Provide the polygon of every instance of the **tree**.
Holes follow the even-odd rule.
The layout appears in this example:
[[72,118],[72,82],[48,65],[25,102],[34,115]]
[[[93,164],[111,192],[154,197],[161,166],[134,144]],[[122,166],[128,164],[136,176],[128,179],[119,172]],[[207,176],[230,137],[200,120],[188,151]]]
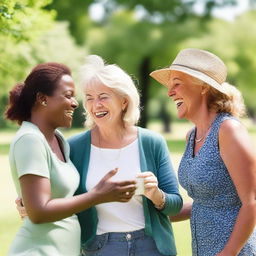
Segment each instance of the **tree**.
[[[0,47],[5,48],[0,54],[4,57],[0,59],[0,63],[4,66],[0,70],[0,82],[1,86],[0,105],[0,128],[7,125],[3,118],[3,114],[6,104],[7,104],[8,92],[15,83],[23,81],[32,67],[39,63],[52,61],[57,62],[61,62],[67,64],[73,71],[77,71],[82,62],[82,60],[86,52],[84,48],[80,48],[75,44],[74,40],[70,35],[67,22],[58,22],[49,29],[36,38],[28,42],[24,40],[18,42],[9,38],[0,36]],[[77,81],[77,72],[73,72],[73,76]],[[80,120],[80,127],[82,123]]]
[[[148,121],[148,105],[150,90],[150,79],[148,75],[152,69],[158,68],[161,64],[166,65],[172,56],[177,53],[178,44],[183,40],[203,29],[208,20],[210,20],[212,10],[216,7],[238,4],[236,0],[208,0],[203,2],[198,0],[184,1],[177,1],[169,0],[164,2],[152,0],[133,0],[129,1],[123,0],[118,0],[100,1],[105,10],[105,14],[100,22],[95,24],[87,18],[89,5],[97,1],[84,1],[82,5],[78,0],[73,1],[69,0],[64,1],[55,0],[50,7],[56,8],[58,13],[57,18],[69,20],[72,33],[80,44],[84,43],[89,46],[89,50],[93,53],[97,53],[101,55],[110,62],[115,62],[130,73],[134,74],[138,77],[141,94],[141,100],[143,108],[140,126],[146,126]],[[201,16],[196,18],[193,7],[200,2],[204,10]],[[190,27],[189,22],[196,24],[195,20],[199,20],[203,21],[201,27],[196,25],[197,29],[184,31],[183,27]],[[143,15],[139,19],[134,17],[134,13],[138,8],[142,11]],[[68,11],[72,8],[72,12]],[[174,37],[169,33],[173,33]]]
[[202,48],[213,52],[221,57],[224,61],[228,68],[228,82],[238,87],[243,94],[248,111],[249,116],[256,120],[256,103],[255,99],[256,91],[256,78],[255,74],[256,66],[256,60],[254,56],[256,49],[255,40],[256,42],[256,22],[255,24],[256,11],[255,10],[243,14],[232,23],[215,19],[207,25],[207,32],[197,38],[196,37],[185,40],[181,46],[189,45],[192,47]]
[[1,36],[5,35],[9,37],[12,37],[18,41],[21,40],[28,40],[40,34],[40,32],[46,28],[50,25],[53,18],[55,12],[53,10],[47,11],[43,9],[52,0],[1,0],[0,7],[0,32]]

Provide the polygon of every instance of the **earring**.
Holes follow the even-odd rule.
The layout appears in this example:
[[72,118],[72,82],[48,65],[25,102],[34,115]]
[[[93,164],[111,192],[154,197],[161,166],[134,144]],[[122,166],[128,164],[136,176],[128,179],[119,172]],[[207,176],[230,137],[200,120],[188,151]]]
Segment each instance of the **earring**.
[[43,101],[41,104],[46,107],[47,105],[46,101]]

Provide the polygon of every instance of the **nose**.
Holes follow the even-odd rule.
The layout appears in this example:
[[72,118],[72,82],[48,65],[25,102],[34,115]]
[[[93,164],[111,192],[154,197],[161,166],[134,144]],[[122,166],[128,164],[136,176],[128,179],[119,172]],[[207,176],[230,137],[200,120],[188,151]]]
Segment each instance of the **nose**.
[[74,109],[76,109],[79,105],[78,101],[73,97],[72,100],[71,104]]
[[167,93],[169,97],[171,97],[175,95],[175,91],[170,87],[169,86],[168,91]]
[[102,105],[102,104],[100,99],[96,99],[94,102],[94,105],[97,107],[101,107]]

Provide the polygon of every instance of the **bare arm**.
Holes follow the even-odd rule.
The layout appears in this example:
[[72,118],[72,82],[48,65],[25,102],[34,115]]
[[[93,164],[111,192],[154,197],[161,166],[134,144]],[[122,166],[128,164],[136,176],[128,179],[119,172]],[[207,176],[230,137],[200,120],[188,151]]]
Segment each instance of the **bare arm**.
[[[25,175],[20,178],[20,181],[22,193],[22,199],[28,215],[32,222],[37,223],[51,222],[63,219],[93,206],[97,204],[113,201],[126,202],[130,200],[134,193],[135,188],[135,181],[130,181],[114,182],[109,179],[117,173],[117,169],[111,171],[105,176],[102,179],[92,190],[86,193],[68,198],[61,198],[51,199],[51,187],[49,179],[35,175]],[[130,191],[129,195],[125,195],[127,191]]]
[[[186,220],[190,219],[191,215],[192,206],[192,202],[187,202],[185,203],[184,203],[182,208],[180,212],[176,215],[174,216],[169,216],[169,219],[173,222],[177,222]],[[189,136],[191,133],[193,129],[191,129],[187,132],[186,137],[186,143],[188,143]]]
[[190,219],[192,206],[192,202],[186,202],[188,203],[184,203],[182,208],[180,212],[177,215],[173,216],[169,216],[169,219],[173,222],[177,222],[186,220]]
[[219,135],[220,151],[223,160],[233,181],[242,204],[241,208],[238,215],[232,232],[227,243],[226,244],[224,249],[217,255],[220,256],[238,255],[240,251],[253,231],[256,224],[256,165],[255,154],[253,154],[252,146],[250,142],[250,139],[246,130],[241,124],[233,120],[226,120],[221,126]]

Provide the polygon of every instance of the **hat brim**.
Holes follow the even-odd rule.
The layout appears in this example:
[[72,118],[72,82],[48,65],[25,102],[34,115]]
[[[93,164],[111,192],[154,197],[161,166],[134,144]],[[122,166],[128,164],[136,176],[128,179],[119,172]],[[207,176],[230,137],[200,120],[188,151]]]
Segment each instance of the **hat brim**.
[[224,90],[222,86],[215,80],[208,76],[208,75],[196,70],[191,69],[183,66],[173,65],[168,68],[167,68],[156,70],[150,73],[150,76],[160,83],[161,84],[167,87],[170,79],[171,72],[174,71],[179,71],[194,77],[201,80],[224,94],[227,94]]

